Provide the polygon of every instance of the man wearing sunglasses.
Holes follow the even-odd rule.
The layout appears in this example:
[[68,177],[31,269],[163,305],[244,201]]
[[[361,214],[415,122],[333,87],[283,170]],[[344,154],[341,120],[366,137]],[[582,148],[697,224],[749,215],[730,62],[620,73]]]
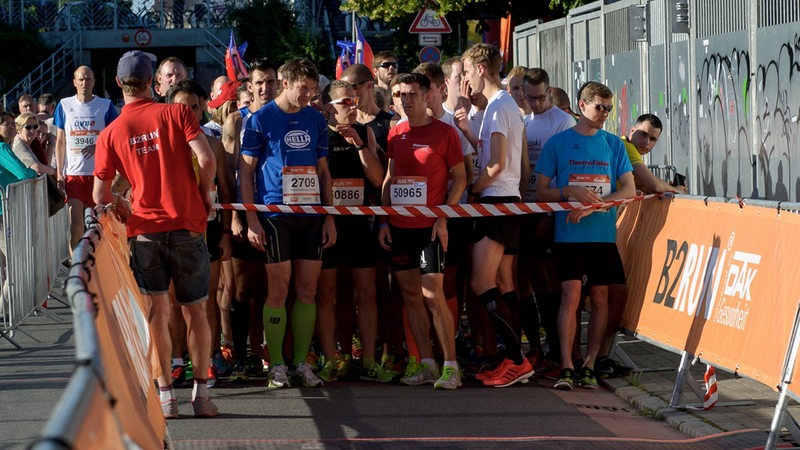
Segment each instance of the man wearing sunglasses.
[[[616,207],[604,210],[590,209],[556,213],[554,247],[562,293],[558,319],[562,370],[554,386],[555,389],[571,390],[576,381],[585,389],[598,389],[594,369],[606,329],[608,317],[609,284],[625,284],[624,271],[616,244]],[[616,136],[602,129],[609,113],[613,108],[613,94],[609,88],[597,82],[586,82],[578,93],[578,104],[581,116],[576,126],[550,138],[545,145],[537,163],[537,197],[539,201],[575,201],[583,203],[597,203],[635,196],[633,170],[621,140]],[[583,367],[576,373],[571,356],[577,326],[576,313],[580,304],[584,278],[589,291],[592,312],[589,324],[588,348]],[[550,186],[554,178],[556,186]]]
[[373,68],[374,76],[377,81],[377,86],[385,89],[390,90],[390,82],[398,72],[398,60],[394,52],[388,51],[382,51],[376,54],[373,59]]
[[378,145],[378,154],[383,155],[387,147],[387,141],[392,114],[382,110],[377,104],[374,96],[375,82],[373,78],[373,73],[366,65],[360,64],[353,64],[342,73],[341,79],[351,84],[358,100],[358,111],[357,122],[365,125],[372,129]]

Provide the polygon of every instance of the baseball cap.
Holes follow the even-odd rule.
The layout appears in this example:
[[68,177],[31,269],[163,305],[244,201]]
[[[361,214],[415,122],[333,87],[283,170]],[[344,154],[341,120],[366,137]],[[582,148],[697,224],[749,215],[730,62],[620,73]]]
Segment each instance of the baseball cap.
[[126,77],[132,77],[142,81],[152,78],[153,74],[153,67],[156,61],[155,55],[145,52],[136,50],[127,52],[120,58],[117,68],[117,76],[120,80]]
[[211,108],[217,108],[223,105],[227,101],[238,100],[238,95],[237,91],[241,84],[240,82],[233,80],[226,82],[220,87],[214,100],[208,101],[208,106]]

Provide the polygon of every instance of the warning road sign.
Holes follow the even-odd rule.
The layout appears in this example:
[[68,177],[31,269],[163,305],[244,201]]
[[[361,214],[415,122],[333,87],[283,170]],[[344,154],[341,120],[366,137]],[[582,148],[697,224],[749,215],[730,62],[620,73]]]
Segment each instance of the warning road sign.
[[409,33],[451,33],[452,30],[448,22],[444,16],[438,18],[435,11],[431,9],[426,9],[419,12],[409,29]]

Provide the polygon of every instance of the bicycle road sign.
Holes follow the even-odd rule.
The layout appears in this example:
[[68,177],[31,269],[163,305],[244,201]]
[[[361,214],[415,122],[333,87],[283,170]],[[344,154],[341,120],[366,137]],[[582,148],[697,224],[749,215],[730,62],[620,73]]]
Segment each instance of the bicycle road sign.
[[426,9],[419,12],[409,29],[409,33],[451,33],[452,29],[444,16],[437,17],[435,11],[431,9]]

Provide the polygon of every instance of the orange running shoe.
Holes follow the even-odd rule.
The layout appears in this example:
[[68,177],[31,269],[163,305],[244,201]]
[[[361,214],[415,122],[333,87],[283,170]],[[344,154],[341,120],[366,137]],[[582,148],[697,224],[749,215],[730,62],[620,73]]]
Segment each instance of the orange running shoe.
[[502,363],[504,370],[496,372],[493,377],[485,379],[482,383],[486,386],[496,387],[500,388],[510,386],[518,382],[523,383],[527,383],[534,373],[534,370],[527,358],[522,358],[522,363],[518,365],[507,359]]

